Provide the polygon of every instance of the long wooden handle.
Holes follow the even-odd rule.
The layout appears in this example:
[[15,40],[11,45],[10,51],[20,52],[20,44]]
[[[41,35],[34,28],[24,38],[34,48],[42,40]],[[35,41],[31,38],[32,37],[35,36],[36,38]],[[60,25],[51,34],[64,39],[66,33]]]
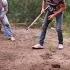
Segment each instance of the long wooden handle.
[[[43,13],[40,13],[32,23],[28,26],[27,31],[31,26],[35,25],[34,24],[40,17]],[[48,6],[47,8],[44,10],[47,10]]]
[[39,19],[42,14],[39,14],[36,18],[31,24],[31,25],[28,26],[28,30],[31,26],[33,26],[35,22]]

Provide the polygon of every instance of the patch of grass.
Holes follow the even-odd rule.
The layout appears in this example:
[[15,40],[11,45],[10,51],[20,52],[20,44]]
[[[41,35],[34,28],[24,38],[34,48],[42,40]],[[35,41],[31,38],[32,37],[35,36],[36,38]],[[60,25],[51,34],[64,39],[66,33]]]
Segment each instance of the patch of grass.
[[50,45],[48,49],[52,52],[55,52],[56,50],[56,49],[52,44],[51,47]]
[[70,37],[70,33],[65,31],[63,34],[65,37]]

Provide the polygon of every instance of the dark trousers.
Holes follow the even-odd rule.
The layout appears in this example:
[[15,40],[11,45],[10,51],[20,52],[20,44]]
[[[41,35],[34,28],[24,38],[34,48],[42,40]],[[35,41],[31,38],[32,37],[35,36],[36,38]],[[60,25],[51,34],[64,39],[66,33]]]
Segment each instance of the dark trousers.
[[[56,17],[56,32],[57,30],[59,44],[63,44],[63,40],[62,27],[61,29],[63,22],[63,13],[61,13],[57,16]],[[46,36],[46,32],[49,24],[52,20],[48,20],[48,16],[53,14],[53,13],[48,11],[46,15],[44,20],[44,24],[42,28],[42,32],[41,33],[39,42],[41,46],[42,45],[43,47],[45,36]]]

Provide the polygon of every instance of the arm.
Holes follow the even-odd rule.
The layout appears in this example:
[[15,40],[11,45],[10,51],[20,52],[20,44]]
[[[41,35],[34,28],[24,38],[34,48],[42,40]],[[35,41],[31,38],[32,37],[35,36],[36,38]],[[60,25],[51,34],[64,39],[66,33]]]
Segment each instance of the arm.
[[3,1],[3,6],[4,8],[0,16],[0,19],[3,19],[4,15],[6,15],[6,14],[8,10],[8,5],[7,0],[3,0],[2,3]]
[[45,6],[46,0],[42,0],[42,8],[41,12],[42,14],[45,10]]
[[42,9],[44,9],[45,5],[45,0],[43,0],[42,5]]
[[4,6],[4,10],[6,14],[8,11],[8,4],[7,0],[4,0],[3,4]]
[[4,6],[4,9],[7,14],[8,10],[8,5]]
[[61,3],[60,8],[59,10],[54,12],[53,16],[55,17],[56,16],[60,13],[66,10],[66,4],[62,4]]
[[61,8],[53,13],[55,14],[53,14],[48,17],[49,19],[49,20],[54,18],[55,17],[60,13],[66,10],[66,4],[61,4],[60,7]]

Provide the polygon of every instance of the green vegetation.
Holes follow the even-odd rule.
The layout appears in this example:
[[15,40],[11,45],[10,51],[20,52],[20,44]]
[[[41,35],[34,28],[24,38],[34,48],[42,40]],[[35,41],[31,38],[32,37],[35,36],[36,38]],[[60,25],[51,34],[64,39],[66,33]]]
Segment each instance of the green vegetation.
[[[30,23],[37,17],[40,12],[41,8],[41,1],[43,0],[8,0],[9,6],[9,10],[8,15],[10,22],[21,23]],[[70,0],[66,0],[67,2],[68,7],[66,13],[65,11],[64,20],[64,25],[65,29],[70,31],[69,27],[70,29]],[[43,20],[39,21],[40,22]]]
[[9,4],[9,14],[8,12],[9,17],[12,22],[19,22],[17,23],[23,22],[21,23],[26,22],[30,22],[34,20],[36,16],[40,13],[41,3],[40,1],[42,0],[8,0]]

